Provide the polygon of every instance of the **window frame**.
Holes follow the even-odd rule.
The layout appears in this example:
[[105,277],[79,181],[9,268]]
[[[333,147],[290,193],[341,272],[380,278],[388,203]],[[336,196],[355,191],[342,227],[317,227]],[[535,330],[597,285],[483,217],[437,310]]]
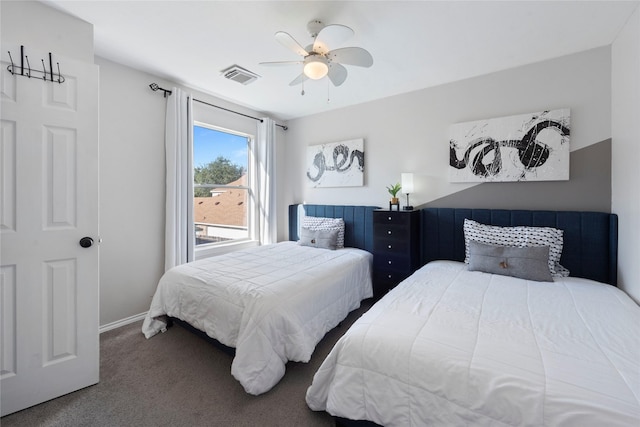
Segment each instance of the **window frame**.
[[[241,246],[254,246],[257,244],[254,218],[256,214],[255,192],[252,186],[255,169],[255,164],[252,149],[255,139],[255,135],[222,127],[198,120],[193,120],[192,126],[204,128],[241,137],[247,139],[247,185],[241,185],[199,184],[195,184],[195,176],[192,184],[194,188],[220,188],[241,189],[247,191],[247,204],[246,208],[247,222],[247,237],[224,241],[207,243],[198,245],[194,243],[194,251],[195,259],[199,259],[225,252],[225,248]],[[191,203],[195,205],[195,195],[193,195]],[[196,164],[192,164],[192,170],[195,171]],[[196,225],[195,216],[194,218],[194,229]],[[195,145],[195,140],[191,143]],[[194,207],[194,217],[195,215],[195,206]]]

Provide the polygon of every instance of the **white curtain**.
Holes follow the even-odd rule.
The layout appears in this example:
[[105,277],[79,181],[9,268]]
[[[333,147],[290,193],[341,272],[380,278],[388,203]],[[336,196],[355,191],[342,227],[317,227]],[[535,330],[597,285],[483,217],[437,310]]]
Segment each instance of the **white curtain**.
[[193,189],[192,144],[193,138],[192,113],[192,102],[190,94],[174,87],[167,102],[165,140],[166,164],[166,213],[165,236],[165,272],[173,267],[193,260],[195,235],[193,215]]
[[255,199],[257,210],[257,222],[256,227],[257,237],[261,244],[275,243],[277,239],[276,194],[275,189],[275,174],[276,170],[275,159],[276,155],[275,124],[274,120],[267,118],[262,118],[257,125],[256,137],[252,149],[255,158],[256,170],[252,176],[253,182],[253,187],[257,193]]

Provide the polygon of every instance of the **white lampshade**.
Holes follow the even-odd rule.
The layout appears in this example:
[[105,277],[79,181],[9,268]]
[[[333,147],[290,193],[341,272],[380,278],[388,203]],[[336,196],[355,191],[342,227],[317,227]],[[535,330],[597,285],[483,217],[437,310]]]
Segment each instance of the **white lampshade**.
[[326,76],[328,72],[328,67],[327,60],[324,56],[316,55],[310,55],[305,58],[304,63],[304,73],[308,78],[316,80],[320,79]]
[[401,191],[404,193],[413,193],[414,191],[414,174],[412,173],[402,173],[401,176]]

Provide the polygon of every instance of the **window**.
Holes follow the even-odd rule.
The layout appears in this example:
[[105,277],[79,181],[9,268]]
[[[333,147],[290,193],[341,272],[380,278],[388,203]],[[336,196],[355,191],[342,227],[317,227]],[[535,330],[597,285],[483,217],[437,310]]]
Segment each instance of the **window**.
[[226,242],[248,239],[252,236],[248,220],[252,210],[252,195],[249,178],[250,168],[250,153],[249,146],[252,136],[218,128],[197,121],[194,126],[193,141],[194,189],[194,215],[196,248]]

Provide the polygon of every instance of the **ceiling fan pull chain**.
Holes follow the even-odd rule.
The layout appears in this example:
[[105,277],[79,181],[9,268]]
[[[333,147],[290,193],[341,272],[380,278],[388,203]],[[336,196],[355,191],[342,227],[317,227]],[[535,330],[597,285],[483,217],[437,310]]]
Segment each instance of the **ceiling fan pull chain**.
[[327,103],[330,103],[330,87],[329,80],[328,78],[326,79],[327,83]]

